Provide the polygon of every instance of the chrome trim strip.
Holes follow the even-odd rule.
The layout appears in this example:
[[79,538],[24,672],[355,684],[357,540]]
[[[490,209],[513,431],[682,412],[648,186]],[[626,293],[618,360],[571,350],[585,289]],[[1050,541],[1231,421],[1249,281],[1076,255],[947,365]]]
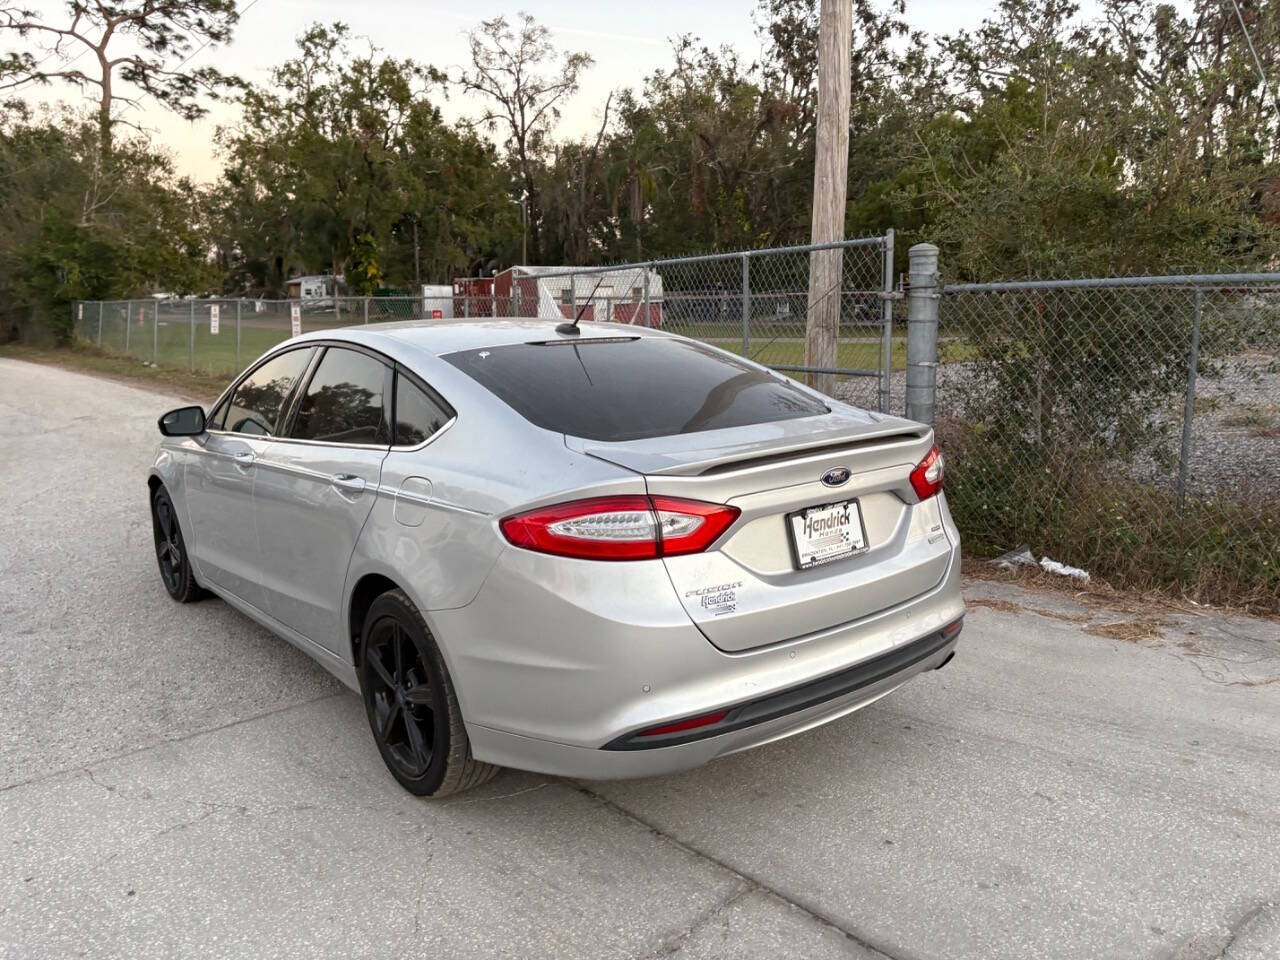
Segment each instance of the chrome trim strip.
[[380,484],[375,487],[371,486],[365,489],[393,500],[400,499],[421,506],[431,508],[433,507],[477,517],[488,518],[492,514],[482,511],[434,498],[425,498],[409,493],[402,494],[388,485]]
[[267,442],[276,442],[344,449],[377,450],[400,453],[410,453],[420,451],[450,428],[457,422],[456,414],[438,430],[419,444],[410,447],[385,444],[370,444],[312,440],[272,435],[244,434],[223,430],[207,429],[206,433],[213,435],[240,438],[248,437]]
[[392,445],[388,451],[392,453],[412,453],[420,451],[433,442],[451,428],[457,422],[458,418],[456,414],[447,421],[436,431],[420,443],[413,446],[400,446]]
[[373,450],[389,450],[389,444],[370,444],[312,440],[271,435],[249,435],[217,430],[208,430],[207,433],[224,436],[237,437],[251,436],[264,441],[336,448]]

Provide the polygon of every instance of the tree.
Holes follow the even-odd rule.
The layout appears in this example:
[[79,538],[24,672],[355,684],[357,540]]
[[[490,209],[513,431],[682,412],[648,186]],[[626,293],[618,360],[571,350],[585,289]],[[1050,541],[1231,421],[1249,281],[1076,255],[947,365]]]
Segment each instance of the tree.
[[229,270],[228,289],[278,291],[292,272],[344,271],[351,291],[366,295],[385,285],[407,285],[415,278],[408,239],[417,223],[426,253],[426,279],[446,280],[492,258],[495,249],[515,236],[515,212],[505,196],[505,176],[492,147],[444,122],[429,96],[444,80],[439,72],[410,60],[383,57],[375,47],[353,54],[346,25],[311,26],[298,40],[298,56],[274,69],[270,84],[245,90],[243,121],[219,135],[229,159],[221,182],[207,198],[218,235],[219,257]]
[[1260,82],[1233,16],[1201,14],[1198,27],[1178,19],[1169,8],[1111,0],[1109,20],[1082,22],[1075,5],[1065,0],[1005,0],[977,30],[942,39],[941,50],[956,88],[950,110],[912,132],[917,145],[910,153],[925,175],[915,180],[912,193],[923,201],[931,239],[941,245],[951,269],[964,278],[985,279],[1210,269],[1255,261],[1260,251],[1260,187],[1275,164],[1275,117],[1261,99]]
[[468,35],[472,66],[460,75],[463,88],[488,98],[492,102],[479,121],[490,129],[501,128],[506,135],[506,145],[528,205],[530,237],[535,260],[541,256],[539,188],[536,167],[560,114],[560,104],[577,91],[580,74],[594,62],[586,52],[566,52],[557,67],[548,29],[528,14],[520,13],[518,29],[514,30],[504,16],[484,21]]
[[6,212],[5,228],[0,237],[0,310],[21,328],[34,320],[52,329],[59,341],[69,339],[72,300],[141,297],[157,290],[188,294],[207,290],[213,279],[191,183],[174,176],[168,159],[140,138],[120,140],[109,158],[102,156],[96,123],[65,109],[49,115],[12,120],[0,126],[0,200]]
[[[137,106],[147,95],[189,121],[207,112],[201,99],[217,99],[221,92],[238,86],[238,80],[211,67],[183,69],[192,55],[207,44],[229,41],[238,18],[235,0],[66,0],[64,19],[55,23],[45,22],[37,12],[0,0],[0,29],[25,40],[37,40],[37,51],[10,51],[0,56],[0,90],[16,90],[57,80],[94,91],[90,97],[96,104],[98,134],[104,155],[111,150],[113,125],[121,122],[116,105]],[[92,65],[76,66],[85,55],[92,55]],[[117,80],[133,92],[124,93]]]

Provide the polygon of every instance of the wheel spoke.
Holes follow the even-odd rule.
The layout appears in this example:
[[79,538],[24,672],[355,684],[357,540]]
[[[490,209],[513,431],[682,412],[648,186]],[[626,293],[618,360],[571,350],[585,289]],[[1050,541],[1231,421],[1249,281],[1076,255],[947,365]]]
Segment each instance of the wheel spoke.
[[395,720],[400,713],[400,703],[392,698],[387,712],[382,721],[379,737],[386,743]]
[[162,500],[157,506],[157,517],[163,536],[166,541],[172,541],[173,537],[173,529],[172,516],[167,502]]
[[405,680],[402,645],[402,632],[398,623],[393,623],[391,642],[394,648],[395,678],[397,686],[403,686]]
[[369,650],[370,664],[378,675],[379,678],[389,689],[394,690],[397,685],[387,670],[376,650]]
[[412,714],[406,711],[404,715],[404,724],[408,737],[411,750],[419,767],[425,769],[430,762],[429,750],[421,729]]

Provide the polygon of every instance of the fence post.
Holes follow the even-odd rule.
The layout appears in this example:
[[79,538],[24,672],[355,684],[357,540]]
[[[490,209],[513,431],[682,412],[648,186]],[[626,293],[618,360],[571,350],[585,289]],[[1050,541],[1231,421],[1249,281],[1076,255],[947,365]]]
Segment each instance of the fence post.
[[158,317],[160,301],[156,300],[153,309],[153,358],[152,367],[158,367]]
[[363,301],[363,321],[364,325],[368,325],[369,321],[369,298],[367,295]]
[[750,284],[750,251],[744,251],[742,255],[742,284],[741,299],[742,321],[742,356],[747,359],[750,355],[750,311],[751,307]]
[[910,247],[909,252],[908,330],[906,381],[906,414],[908,418],[934,425],[936,412],[936,378],[938,354],[937,346],[940,287],[937,275],[939,248],[931,243],[921,243]]
[[570,272],[569,277],[570,309],[569,318],[571,323],[576,317],[577,313],[576,276]]
[[883,321],[882,334],[882,349],[879,412],[887,414],[891,413],[892,341],[893,327],[893,299],[894,229],[889,227],[885,235],[882,259],[882,317]]
[[132,318],[132,300],[128,300],[126,305],[125,328],[124,356],[128,356],[130,348],[130,342]]
[[99,310],[97,336],[97,344],[100,349],[102,342],[102,328],[103,324],[104,302],[99,300]]
[[195,302],[193,298],[189,303],[189,370],[194,371],[195,335]]
[[241,320],[242,300],[237,298],[236,305],[236,373],[238,373],[243,369],[241,365]]
[[650,273],[648,264],[642,265],[643,274],[642,285],[643,293],[644,321],[643,325],[646,327],[652,327],[652,319],[650,309]]
[[1184,412],[1184,420],[1182,428],[1177,495],[1178,515],[1182,517],[1192,441],[1192,430],[1198,371],[1198,361],[1204,293],[1202,289],[1196,288]]

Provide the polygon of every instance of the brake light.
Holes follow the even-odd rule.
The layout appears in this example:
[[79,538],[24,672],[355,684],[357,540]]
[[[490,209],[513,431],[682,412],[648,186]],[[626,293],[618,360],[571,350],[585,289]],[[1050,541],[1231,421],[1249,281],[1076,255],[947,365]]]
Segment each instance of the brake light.
[[942,490],[945,471],[945,458],[936,443],[910,474],[910,482],[919,499],[924,500],[937,494]]
[[607,560],[633,560],[700,552],[710,546],[734,521],[741,511],[736,507],[661,496],[625,495],[589,499],[559,504],[503,519],[499,527],[510,543],[530,550],[574,558]]

